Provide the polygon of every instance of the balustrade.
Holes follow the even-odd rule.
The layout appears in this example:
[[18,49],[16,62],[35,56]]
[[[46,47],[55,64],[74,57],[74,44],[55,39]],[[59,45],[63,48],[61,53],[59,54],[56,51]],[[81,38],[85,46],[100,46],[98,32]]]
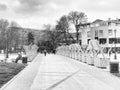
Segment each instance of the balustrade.
[[[83,47],[77,44],[72,44],[68,46],[69,45],[63,46],[61,46],[57,48],[57,54],[63,55],[74,59],[88,64],[91,65],[93,65],[97,67],[106,67],[108,66],[109,58],[106,57],[103,52],[104,48],[102,50],[100,47],[96,42],[96,40],[91,41],[92,43],[92,45],[90,44],[86,46]],[[95,44],[97,45],[94,45]]]

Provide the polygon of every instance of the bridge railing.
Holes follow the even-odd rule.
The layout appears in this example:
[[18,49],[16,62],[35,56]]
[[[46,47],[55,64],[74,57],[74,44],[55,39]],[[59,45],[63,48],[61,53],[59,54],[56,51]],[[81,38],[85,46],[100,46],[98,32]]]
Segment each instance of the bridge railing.
[[90,65],[93,65],[97,67],[102,67],[106,68],[109,64],[108,65],[109,61],[109,57],[103,52],[104,48],[100,48],[97,50],[93,48],[94,46],[90,49],[90,47],[88,46],[83,47],[77,44],[74,44],[70,45],[69,46],[67,45],[61,46],[56,49],[57,53],[57,54],[69,57],[76,60],[86,63]]

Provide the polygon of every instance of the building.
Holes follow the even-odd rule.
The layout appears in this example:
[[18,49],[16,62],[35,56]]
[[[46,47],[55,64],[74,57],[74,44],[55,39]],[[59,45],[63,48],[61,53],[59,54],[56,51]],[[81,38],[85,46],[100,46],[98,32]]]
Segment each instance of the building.
[[119,19],[115,20],[110,20],[110,19],[105,21],[98,19],[93,22],[89,24],[86,24],[82,25],[80,29],[82,29],[80,33],[82,34],[82,37],[80,38],[82,41],[82,45],[90,43],[88,41],[91,39],[98,39],[99,43],[102,47],[111,48],[112,46],[114,50],[115,48],[113,47],[116,47],[116,49],[119,53],[120,51],[120,21]]
[[34,36],[35,40],[34,43],[36,43],[40,40],[42,40],[46,38],[44,37],[45,35],[48,31],[44,30],[34,29],[27,28],[15,27],[11,27],[12,32],[13,31],[17,31],[19,34],[19,38],[20,44],[26,44],[27,40],[27,36],[29,32],[32,32]]
[[80,35],[80,40],[82,45],[87,45],[88,44],[90,39],[91,39],[90,34],[90,29],[91,31],[90,27],[90,23],[84,23],[86,24],[82,24],[80,27],[80,31],[79,29],[80,33],[79,31]]

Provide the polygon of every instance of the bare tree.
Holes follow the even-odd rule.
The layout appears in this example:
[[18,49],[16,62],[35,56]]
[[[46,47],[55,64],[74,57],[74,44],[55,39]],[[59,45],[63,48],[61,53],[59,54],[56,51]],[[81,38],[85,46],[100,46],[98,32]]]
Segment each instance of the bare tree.
[[[53,27],[49,24],[44,26],[45,32],[43,35],[44,40],[43,38],[43,40],[39,40],[38,44],[40,45],[38,45],[40,49],[42,46],[42,49],[45,48],[48,50],[48,49],[51,50],[55,50],[58,45],[60,42],[62,38],[61,38],[59,33],[57,32],[55,28],[51,28]],[[48,28],[48,26],[49,26],[49,27]]]
[[76,34],[76,42],[79,43],[79,32],[81,24],[85,23],[86,21],[87,23],[87,17],[84,12],[73,11],[69,13],[68,17],[70,22],[75,26]]
[[[74,39],[69,32],[70,28],[70,24],[68,20],[68,17],[65,15],[64,15],[58,20],[60,21],[57,21],[56,29],[59,33],[64,35],[64,37],[66,44],[69,44],[70,39],[72,38],[73,41]],[[67,40],[69,39],[69,41]],[[69,37],[70,37],[71,38],[69,38]]]
[[57,32],[55,28],[53,28],[52,31],[49,32],[50,37],[49,38],[50,41],[52,46],[53,46],[53,49],[55,49],[60,43],[62,39],[61,35]]
[[9,25],[9,24],[8,20],[2,19],[0,19],[0,27],[2,35],[6,36],[5,35],[5,34]]
[[1,49],[5,49],[6,48],[7,38],[7,32],[9,24],[8,20],[2,19],[0,19],[0,43],[1,41],[0,46]]
[[28,45],[33,44],[34,44],[34,34],[31,32],[29,32],[27,37],[28,41]]
[[1,41],[0,48],[6,50],[6,58],[8,58],[8,28],[9,24],[8,20],[4,19],[0,19],[0,33],[1,31],[0,36],[1,36],[0,39],[1,37],[0,43]]
[[8,57],[8,49],[11,49],[9,48],[16,46],[14,45],[18,44],[19,38],[18,30],[15,30],[12,28],[14,24],[14,28],[17,24],[18,23],[14,22],[9,23],[8,20],[4,19],[0,19],[0,43],[1,41],[0,45],[0,49],[5,49],[6,51],[6,57]]

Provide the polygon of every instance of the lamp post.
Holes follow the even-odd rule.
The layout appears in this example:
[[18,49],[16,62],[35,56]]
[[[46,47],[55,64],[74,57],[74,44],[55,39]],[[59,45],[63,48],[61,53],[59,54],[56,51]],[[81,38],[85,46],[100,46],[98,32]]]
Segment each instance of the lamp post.
[[115,47],[115,51],[114,60],[111,60],[110,63],[110,73],[119,73],[119,60],[118,62],[117,57],[116,53],[117,55],[116,50],[116,40],[117,42],[116,34],[117,30],[114,30],[115,38],[115,43],[114,41]]
[[114,32],[115,36],[115,43],[114,41],[115,45],[115,53],[114,58],[116,61],[117,57],[116,53],[117,55],[116,50],[116,42],[117,44],[116,32],[117,30],[115,28]]

